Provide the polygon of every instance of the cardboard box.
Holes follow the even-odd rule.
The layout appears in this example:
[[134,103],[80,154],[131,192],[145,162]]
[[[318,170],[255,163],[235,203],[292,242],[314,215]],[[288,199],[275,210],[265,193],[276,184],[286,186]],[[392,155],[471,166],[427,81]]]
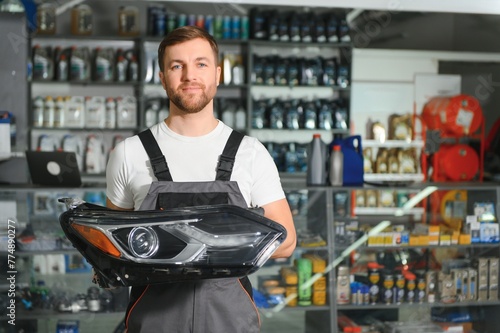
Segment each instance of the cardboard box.
[[488,271],[489,263],[488,258],[479,258],[477,262],[477,300],[480,301],[486,301],[488,298],[488,279],[489,281]]
[[488,300],[498,300],[498,282],[499,276],[498,278],[499,272],[499,258],[490,258],[488,259],[489,267],[488,290]]

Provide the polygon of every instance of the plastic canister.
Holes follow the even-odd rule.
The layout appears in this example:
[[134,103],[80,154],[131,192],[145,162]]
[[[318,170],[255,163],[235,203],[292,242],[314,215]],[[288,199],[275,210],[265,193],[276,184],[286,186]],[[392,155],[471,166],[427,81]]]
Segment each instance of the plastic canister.
[[36,19],[37,17],[37,34],[56,34],[56,8],[54,4],[42,3],[37,8]]
[[124,36],[134,36],[139,34],[139,11],[137,7],[133,6],[121,6],[118,12],[118,34]]
[[364,163],[361,136],[357,135],[341,139],[335,138],[330,146],[340,144],[343,155],[343,186],[356,186],[364,184]]
[[71,33],[75,35],[90,35],[93,29],[92,20],[92,11],[91,7],[85,4],[79,4],[72,9],[71,14]]
[[317,134],[313,134],[313,139],[308,146],[307,151],[307,185],[326,185],[326,145],[321,139],[321,135],[316,133]]
[[344,157],[340,145],[334,145],[330,154],[329,165],[329,172],[328,174],[330,185],[335,186],[343,186],[343,168],[344,160],[343,162]]

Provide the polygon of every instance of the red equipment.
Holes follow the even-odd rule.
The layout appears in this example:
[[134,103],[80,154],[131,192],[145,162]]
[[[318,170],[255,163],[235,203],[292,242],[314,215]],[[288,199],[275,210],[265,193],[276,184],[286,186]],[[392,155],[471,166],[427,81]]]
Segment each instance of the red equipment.
[[[471,181],[478,175],[479,181],[483,180],[484,164],[485,138],[484,119],[481,107],[478,100],[471,96],[461,94],[456,96],[434,97],[429,100],[423,108],[421,118],[425,125],[423,129],[438,130],[440,139],[439,148],[435,151],[427,152],[427,157],[432,159],[433,172],[430,178],[434,181]],[[479,142],[477,151],[469,145],[464,143],[464,138],[467,143],[472,141]],[[422,170],[427,173],[427,160],[424,156],[422,160]]]

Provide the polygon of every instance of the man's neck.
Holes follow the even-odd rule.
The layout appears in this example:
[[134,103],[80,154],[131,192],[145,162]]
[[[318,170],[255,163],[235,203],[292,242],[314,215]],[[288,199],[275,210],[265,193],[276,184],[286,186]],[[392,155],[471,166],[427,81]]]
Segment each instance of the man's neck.
[[191,137],[202,136],[208,134],[216,128],[218,124],[218,120],[214,117],[213,112],[208,112],[202,111],[198,113],[194,114],[179,114],[174,111],[170,113],[168,117],[165,121],[168,127],[174,132],[181,135]]

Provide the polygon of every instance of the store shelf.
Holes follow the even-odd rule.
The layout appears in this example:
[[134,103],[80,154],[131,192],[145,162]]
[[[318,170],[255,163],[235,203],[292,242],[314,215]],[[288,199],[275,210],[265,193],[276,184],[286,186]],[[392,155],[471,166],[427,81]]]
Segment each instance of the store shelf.
[[[487,248],[495,249],[499,247],[500,243],[476,243],[472,244],[462,244],[440,245],[413,245],[401,244],[397,246],[390,245],[384,246],[374,246],[364,245],[358,248],[364,250],[368,251],[372,250],[377,251],[384,251],[394,249],[394,250],[407,249],[438,249],[436,248],[442,249],[446,248],[453,249],[465,249],[480,248],[484,248],[489,249]],[[339,251],[345,250],[348,246],[335,246],[335,250],[341,250]]]
[[368,182],[419,182],[423,181],[425,177],[424,176],[423,174],[369,174],[365,173],[364,176],[364,180]]
[[8,153],[0,152],[0,161],[8,160],[12,158],[21,158],[25,157],[25,153],[23,152],[12,152]]
[[46,85],[51,85],[58,86],[56,85],[85,86],[113,86],[111,87],[120,86],[134,86],[142,83],[138,81],[119,81],[121,82],[113,81],[94,81],[90,80],[80,81],[70,81],[38,80],[32,80],[31,83],[35,85],[35,84]]
[[337,86],[280,86],[276,85],[272,86],[266,85],[252,85],[250,86],[252,98],[258,100],[263,98],[290,98],[299,99],[310,100],[311,98],[316,99],[331,99],[333,94],[336,92],[344,92],[348,93],[350,88],[340,88]]
[[[32,311],[23,310],[19,310],[16,314],[19,319],[27,320],[44,319],[48,318],[55,319],[67,319],[76,320],[84,318],[91,318],[98,319],[100,318],[108,320],[119,320],[123,318],[125,312],[95,312],[83,311],[75,313],[65,312],[60,312],[48,309],[44,310],[37,309]],[[4,320],[8,320],[9,318],[5,316]]]
[[441,308],[448,307],[475,307],[492,306],[496,306],[500,305],[500,301],[478,301],[474,302],[469,302],[442,303],[437,302],[435,303],[416,303],[386,304],[382,304],[354,305],[337,305],[338,311],[353,310],[379,310],[390,309],[413,308],[433,308],[437,307]]
[[297,130],[289,129],[250,129],[248,134],[258,139],[262,142],[267,142],[284,143],[292,141],[297,143],[301,143],[305,144],[310,142],[312,140],[313,134],[321,134],[321,137],[324,142],[330,142],[333,138],[333,134],[344,134],[348,133],[348,130],[336,129],[331,130],[311,129],[301,129]]
[[378,141],[374,140],[362,140],[363,149],[364,148],[375,148],[379,147],[388,148],[423,148],[425,143],[421,140],[414,140],[409,142],[401,140],[387,140],[383,142]]
[[348,43],[344,42],[340,43],[319,43],[295,42],[274,41],[262,40],[249,40],[249,45],[254,46],[281,47],[285,47],[289,48],[292,47],[303,48],[314,47],[337,48],[351,48],[353,43]]
[[[320,306],[316,306],[313,305],[309,306],[286,306],[281,310],[279,311],[287,312],[291,312],[310,311],[329,311],[330,307],[328,305]],[[267,309],[265,308],[259,308],[260,311],[265,314],[268,313],[272,313],[274,312],[272,308]]]
[[[403,209],[402,208],[380,207],[355,207],[353,211],[354,215],[395,215],[400,216],[399,212]],[[417,207],[404,211],[404,215],[421,215],[425,213],[424,208]]]

